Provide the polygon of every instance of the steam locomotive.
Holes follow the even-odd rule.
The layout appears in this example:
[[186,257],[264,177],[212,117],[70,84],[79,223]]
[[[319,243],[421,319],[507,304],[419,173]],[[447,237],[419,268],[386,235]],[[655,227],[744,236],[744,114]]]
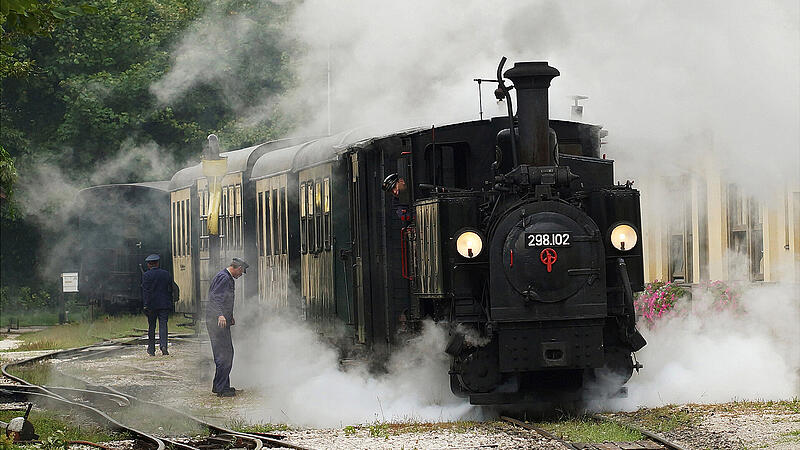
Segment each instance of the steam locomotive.
[[[387,133],[363,128],[328,137],[278,140],[243,149],[220,153],[216,136],[211,135],[201,163],[178,171],[169,182],[169,214],[172,268],[181,295],[175,310],[202,317],[210,279],[235,256],[243,257],[258,269],[237,280],[237,307],[267,312],[294,311],[324,330],[344,324],[354,345],[385,355],[429,318],[450,324],[451,390],[474,404],[512,405],[583,398],[600,380],[612,380],[610,394],[616,395],[638,366],[631,354],[646,345],[636,326],[632,292],[644,289],[639,194],[630,184],[614,184],[613,161],[599,157],[604,130],[597,125],[548,119],[548,87],[559,72],[544,62],[521,62],[502,74],[505,57],[497,70],[497,96],[508,103],[509,116]],[[382,179],[394,172],[409,186],[395,201],[381,189]],[[517,115],[512,114],[510,89],[517,91]],[[407,212],[400,217],[395,211],[399,203]]]

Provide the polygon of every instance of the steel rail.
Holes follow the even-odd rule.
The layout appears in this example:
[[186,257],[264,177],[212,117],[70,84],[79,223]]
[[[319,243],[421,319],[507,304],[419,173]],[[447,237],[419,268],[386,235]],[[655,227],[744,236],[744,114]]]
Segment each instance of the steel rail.
[[534,431],[542,436],[547,438],[558,442],[565,447],[569,449],[580,450],[569,442],[562,439],[550,433],[545,430],[540,428],[510,417],[506,416],[500,416],[500,419],[510,423],[529,430]]
[[598,413],[594,413],[591,417],[600,420],[616,424],[620,426],[634,430],[666,447],[668,450],[689,450],[689,449],[678,444],[657,433],[651,432],[633,424],[628,423],[622,420],[618,419]]
[[71,406],[75,406],[92,412],[116,428],[128,431],[135,435],[139,436],[145,440],[157,445],[157,450],[165,450],[166,446],[161,439],[131,427],[122,424],[102,411],[91,406],[69,400],[60,396],[41,392],[34,392],[28,389],[14,389],[2,388],[0,392],[4,392],[20,394],[27,396],[34,396],[46,398],[59,402],[65,403]]
[[[240,432],[217,425],[198,418],[187,413],[172,407],[140,399],[132,395],[117,390],[109,386],[97,385],[73,375],[67,374],[58,369],[60,375],[75,380],[86,386],[98,390],[80,389],[71,389],[76,392],[90,392],[94,394],[105,394],[117,399],[122,396],[130,403],[136,403],[153,407],[165,409],[182,416],[203,426],[215,434],[228,434],[253,442],[256,450],[260,450],[265,442],[269,445],[300,450],[312,450],[312,449],[265,436]],[[113,348],[100,350],[78,356],[69,360],[85,359],[122,349],[127,345],[142,338],[139,337],[122,342],[109,341],[82,347],[54,352],[28,359],[6,364],[1,367],[3,375],[38,390],[45,390],[44,387],[32,384],[23,379],[10,374],[6,370],[8,366],[16,366],[79,352],[93,348],[113,346]],[[173,444],[183,448],[195,450],[195,448],[183,443],[167,440]],[[48,391],[49,395],[68,401],[57,394]],[[121,429],[130,429],[124,425],[120,424]],[[142,433],[137,430],[131,429],[134,433]],[[162,442],[163,439],[152,437]],[[163,450],[162,446],[157,450]]]
[[0,389],[17,389],[29,391],[30,390],[39,390],[43,388],[49,391],[54,392],[62,391],[90,395],[107,398],[115,402],[120,407],[130,406],[130,402],[126,397],[106,392],[77,388],[56,386],[21,385],[9,384],[0,384]]

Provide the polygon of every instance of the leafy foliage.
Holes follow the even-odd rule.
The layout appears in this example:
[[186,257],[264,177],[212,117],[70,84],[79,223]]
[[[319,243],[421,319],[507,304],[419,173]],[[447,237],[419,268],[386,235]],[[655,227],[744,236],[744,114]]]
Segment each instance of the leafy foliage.
[[[279,38],[293,3],[231,0],[3,0],[0,15],[3,49],[0,55],[0,139],[6,151],[0,160],[0,176],[5,194],[14,192],[14,179],[25,180],[43,164],[56,167],[71,184],[88,186],[95,168],[138,146],[156,147],[165,160],[180,164],[198,156],[208,133],[221,135],[225,149],[245,147],[277,137],[286,131],[286,119],[277,111],[264,107],[265,99],[279,94],[293,82],[289,69],[291,46]],[[245,16],[251,22],[246,51],[234,45],[235,57],[221,63],[211,58],[200,62],[209,66],[220,65],[220,77],[199,82],[165,103],[152,93],[153,84],[173,71],[180,61],[180,43],[188,33],[201,36],[207,23]],[[3,201],[3,243],[0,252],[4,285],[40,284],[26,268],[35,267],[45,256],[33,253],[55,238],[37,227],[44,221],[28,220],[26,208],[6,209],[14,204]],[[150,181],[159,176],[137,170],[121,171],[103,182],[129,182]],[[15,238],[6,237],[13,230]]]
[[635,300],[634,305],[636,312],[644,318],[647,326],[652,327],[656,322],[659,319],[674,308],[678,300],[688,295],[689,290],[673,282],[666,282],[657,280],[645,285],[645,289]]
[[13,158],[9,154],[1,144],[0,146],[0,209],[0,216],[13,219],[15,215],[15,209],[13,205],[13,199],[14,185],[17,179],[17,173]]

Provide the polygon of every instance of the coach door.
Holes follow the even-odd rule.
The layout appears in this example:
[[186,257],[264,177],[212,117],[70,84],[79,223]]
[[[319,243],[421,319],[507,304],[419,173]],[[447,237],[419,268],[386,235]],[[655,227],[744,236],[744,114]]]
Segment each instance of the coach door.
[[194,294],[194,270],[192,262],[191,231],[191,187],[170,193],[170,222],[173,263],[173,274],[174,280],[180,290],[178,304],[174,306],[177,312],[196,313],[193,300]]
[[288,307],[288,287],[289,281],[288,256],[287,213],[287,175],[281,175],[276,177],[258,180],[256,184],[256,206],[258,234],[259,264],[259,301],[276,309],[283,309]]
[[334,319],[336,312],[336,305],[334,296],[333,261],[331,174],[331,164],[325,164],[304,170],[299,173],[299,188],[301,203],[301,265],[303,284],[303,294],[306,304],[306,314],[309,319],[317,321]]
[[366,225],[367,216],[364,208],[366,195],[364,183],[366,179],[364,175],[365,164],[360,163],[363,157],[356,153],[351,153],[351,173],[350,194],[351,228],[353,281],[358,343],[366,343],[368,331],[367,326],[367,311],[366,299],[369,294],[365,287],[365,276],[363,262],[369,247],[368,232]]

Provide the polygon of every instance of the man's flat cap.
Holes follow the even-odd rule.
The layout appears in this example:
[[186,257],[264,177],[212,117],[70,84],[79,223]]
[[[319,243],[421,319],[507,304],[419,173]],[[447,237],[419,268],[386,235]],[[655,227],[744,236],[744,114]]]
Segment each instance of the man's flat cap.
[[244,270],[244,273],[246,273],[246,269],[250,266],[247,262],[240,258],[236,257],[234,257],[233,259],[232,257],[232,261],[231,265],[241,266]]
[[397,173],[392,173],[385,178],[382,184],[382,190],[386,192],[392,190],[399,179],[399,177]]
[[160,260],[160,256],[157,254],[151,254],[145,258],[145,261],[148,262],[158,261]]

